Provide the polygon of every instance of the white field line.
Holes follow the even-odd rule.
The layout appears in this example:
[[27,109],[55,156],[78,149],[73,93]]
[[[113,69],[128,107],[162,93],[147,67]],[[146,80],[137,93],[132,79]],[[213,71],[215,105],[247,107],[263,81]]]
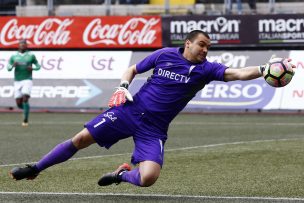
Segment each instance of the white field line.
[[[293,123],[273,122],[226,122],[183,122],[175,121],[177,122],[172,122],[171,125],[226,125],[237,126],[250,125],[254,126],[259,125],[263,126],[267,125],[276,126],[304,126],[304,123]],[[33,121],[30,125],[82,125],[86,123],[84,120],[84,122],[80,121],[72,121],[64,122],[66,121],[58,122],[49,121],[37,122]],[[1,121],[0,126],[15,125],[20,125],[20,122],[13,122],[15,121],[9,122],[10,121],[6,122],[2,122]]]
[[[304,126],[304,123],[285,123],[279,122],[281,123],[275,122],[174,122],[171,124],[176,125],[218,125],[216,126],[223,125],[240,126],[247,125],[255,126],[259,125],[264,126],[268,125],[275,126]],[[247,127],[249,126],[245,126]]]
[[[56,121],[58,122],[50,121],[32,121],[31,120],[30,125],[80,125],[78,124],[82,125],[86,122],[78,121],[62,121],[60,122]],[[6,122],[1,122],[0,125],[4,125],[2,126],[9,125],[21,125],[21,122],[12,121],[8,121]]]
[[80,193],[74,192],[76,193],[62,192],[63,193],[57,192],[1,192],[0,190],[0,195],[32,195],[41,196],[45,195],[45,196],[49,195],[60,196],[73,196],[77,195],[82,196],[111,196],[132,197],[153,197],[174,198],[186,198],[206,200],[210,199],[231,200],[265,200],[296,201],[304,201],[304,198],[298,198],[278,197],[279,198],[273,197],[245,197],[218,196],[201,196],[179,195],[175,195],[153,194],[140,194],[118,193]]
[[[228,145],[239,145],[244,144],[261,143],[265,142],[284,141],[303,140],[304,138],[293,138],[289,139],[277,139],[263,140],[243,141],[227,143],[212,144],[206,145],[196,146],[188,147],[176,148],[170,149],[166,149],[165,152],[169,152],[178,151],[195,149],[202,148],[210,148]],[[123,153],[119,154],[105,155],[92,156],[75,158],[68,159],[71,161],[80,160],[95,159],[109,157],[123,156],[127,155],[131,155],[131,153]],[[37,162],[26,162],[28,163],[24,163],[6,164],[0,165],[0,167],[6,167],[23,165],[28,164],[34,164]]]

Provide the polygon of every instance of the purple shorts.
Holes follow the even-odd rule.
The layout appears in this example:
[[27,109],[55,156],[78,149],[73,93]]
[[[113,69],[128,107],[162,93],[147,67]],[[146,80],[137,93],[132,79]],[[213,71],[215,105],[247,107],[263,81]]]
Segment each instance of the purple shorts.
[[164,146],[167,136],[166,132],[162,132],[153,126],[153,125],[145,115],[146,114],[136,108],[132,107],[134,105],[126,105],[116,107],[112,108],[99,115],[87,123],[86,122],[85,126],[93,137],[97,144],[108,149],[109,148],[118,141],[132,136],[135,146],[131,160],[132,164],[136,165],[141,162],[149,160],[157,163],[161,166],[163,165],[164,151]]

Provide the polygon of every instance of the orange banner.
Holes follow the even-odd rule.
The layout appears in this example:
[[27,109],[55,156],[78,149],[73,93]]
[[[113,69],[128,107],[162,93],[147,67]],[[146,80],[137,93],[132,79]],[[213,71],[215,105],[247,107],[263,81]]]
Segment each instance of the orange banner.
[[138,16],[134,17],[128,16],[102,16],[98,17],[0,17],[0,48],[18,48],[18,39],[27,39],[30,48],[54,48],[58,49],[75,48],[87,49],[94,48],[158,48],[162,47],[162,39],[161,18],[158,16]]

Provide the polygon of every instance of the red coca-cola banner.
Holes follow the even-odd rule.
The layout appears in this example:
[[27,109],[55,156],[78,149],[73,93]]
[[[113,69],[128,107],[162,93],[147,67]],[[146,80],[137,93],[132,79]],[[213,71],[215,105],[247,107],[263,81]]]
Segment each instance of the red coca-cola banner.
[[0,17],[0,48],[18,48],[18,39],[27,39],[28,43],[31,48],[104,48],[157,48],[162,47],[162,39],[161,18],[156,16],[141,16],[137,17],[125,16],[117,16],[105,17],[100,17],[21,17]]

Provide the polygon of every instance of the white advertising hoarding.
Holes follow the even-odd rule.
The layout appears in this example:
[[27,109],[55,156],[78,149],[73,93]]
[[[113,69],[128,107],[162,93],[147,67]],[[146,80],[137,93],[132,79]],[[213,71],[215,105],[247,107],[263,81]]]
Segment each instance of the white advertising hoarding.
[[[128,68],[130,62],[132,51],[33,51],[38,61],[41,66],[41,70],[33,72],[33,78],[42,79],[120,79],[124,70]],[[6,68],[8,61],[11,56],[17,52],[15,51],[0,51],[0,78],[13,78],[13,71],[8,72]]]
[[304,56],[304,51],[290,51],[290,56],[289,56],[292,60],[292,61],[297,67],[295,71],[295,74],[291,82],[284,88],[282,88],[283,94],[282,98],[281,107],[283,109],[293,109],[297,110],[300,109],[304,109]]
[[[107,106],[107,102],[114,89],[119,83],[122,74],[130,65],[138,62],[152,52],[109,51],[34,51],[42,67],[40,71],[34,72],[34,86],[31,99],[33,107],[95,108]],[[280,57],[290,57],[296,66],[295,75],[292,80],[287,86],[280,88],[275,88],[270,86],[264,81],[262,77],[256,80],[247,81],[221,82],[213,82],[209,84],[192,99],[187,106],[186,110],[191,108],[200,109],[257,109],[270,110],[274,109],[299,110],[304,110],[304,58],[304,51],[227,51],[223,52],[213,51],[209,53],[209,60],[220,62],[232,68],[240,68],[265,63],[273,53]],[[0,51],[0,91],[1,106],[9,106],[14,104],[13,95],[13,72],[6,71],[7,59],[16,51]],[[147,73],[136,76],[130,86],[131,93],[135,94],[146,80],[146,78],[152,74],[150,70]]]

